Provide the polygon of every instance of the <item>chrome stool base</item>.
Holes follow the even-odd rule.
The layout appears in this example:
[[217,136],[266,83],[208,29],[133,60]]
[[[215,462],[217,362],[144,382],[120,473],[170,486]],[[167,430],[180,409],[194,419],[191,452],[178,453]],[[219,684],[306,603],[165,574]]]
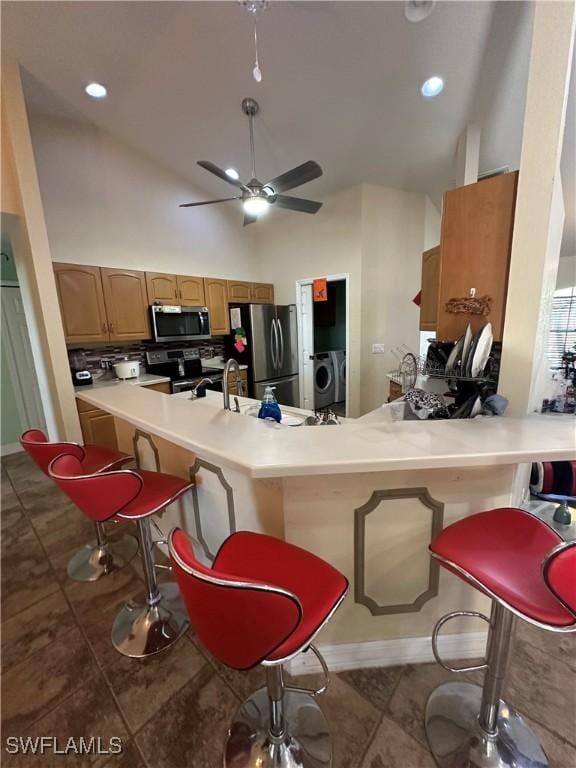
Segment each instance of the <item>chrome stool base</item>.
[[428,742],[436,762],[440,768],[548,768],[549,763],[537,737],[518,713],[501,699],[497,719],[497,733],[492,737],[480,728],[478,722],[483,689],[474,684],[458,682],[447,682],[436,688],[428,699],[425,716],[425,726]]
[[127,534],[115,541],[110,541],[106,544],[100,546],[96,541],[85,546],[74,555],[68,563],[67,568],[68,575],[72,580],[82,582],[93,582],[106,575],[116,571],[127,565],[138,552],[138,540],[134,537]]
[[167,649],[179,639],[188,627],[189,620],[176,583],[168,582],[157,585],[160,598],[156,604],[150,606],[144,599],[141,603],[129,601],[115,618],[112,629],[112,644],[122,655],[138,658],[147,657]]
[[287,728],[284,736],[276,738],[270,734],[270,702],[267,688],[262,688],[246,699],[237,712],[231,725],[225,747],[224,768],[300,768],[329,768],[332,763],[332,750],[329,729],[325,716],[314,698],[309,694],[285,690],[283,696],[284,715]]

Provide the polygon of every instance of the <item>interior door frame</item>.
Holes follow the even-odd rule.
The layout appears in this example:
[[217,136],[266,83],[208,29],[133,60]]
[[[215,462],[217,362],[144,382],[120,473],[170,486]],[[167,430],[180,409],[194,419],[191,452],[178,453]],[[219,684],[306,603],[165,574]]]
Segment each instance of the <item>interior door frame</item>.
[[[329,282],[345,281],[346,287],[346,355],[347,362],[346,385],[346,404],[345,415],[349,416],[350,400],[350,378],[348,368],[348,360],[350,349],[350,273],[338,273],[330,275],[323,275],[296,280],[296,297],[297,317],[298,339],[298,353],[300,388],[300,407],[304,408],[304,394],[306,390],[304,359],[304,330],[302,311],[302,292],[303,288],[312,287],[313,281],[317,279],[325,279]],[[314,385],[312,378],[312,390]]]
[[[35,427],[45,429],[45,416],[42,401],[39,397],[38,404],[39,414],[42,418],[42,424],[33,423],[25,401],[22,395],[22,383],[24,371],[19,371],[18,360],[13,347],[13,342],[9,330],[10,325],[6,316],[4,305],[2,305],[2,342],[6,357],[8,373],[12,382],[16,408],[20,422],[24,429]],[[20,283],[16,281],[1,280],[1,289],[17,289],[23,302]],[[3,455],[22,451],[20,443],[3,446]],[[24,311],[27,328],[28,326],[28,319]],[[36,371],[34,367],[34,375]]]

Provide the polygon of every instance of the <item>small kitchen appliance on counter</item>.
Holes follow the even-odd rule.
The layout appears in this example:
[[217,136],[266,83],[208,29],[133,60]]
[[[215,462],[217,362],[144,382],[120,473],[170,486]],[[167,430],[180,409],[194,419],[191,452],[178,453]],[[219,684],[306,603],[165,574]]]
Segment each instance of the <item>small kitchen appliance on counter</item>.
[[122,380],[136,378],[140,375],[140,361],[135,361],[125,360],[114,364],[114,371],[117,378]]
[[169,377],[171,381],[171,390],[173,394],[194,390],[203,379],[208,378],[212,381],[206,383],[205,389],[222,392],[223,384],[223,369],[204,367],[200,359],[199,349],[171,349],[146,352],[146,369],[149,374]]
[[85,365],[85,360],[83,352],[80,350],[75,350],[70,353],[70,359],[71,373],[74,386],[84,386],[91,385],[93,382],[92,374]]

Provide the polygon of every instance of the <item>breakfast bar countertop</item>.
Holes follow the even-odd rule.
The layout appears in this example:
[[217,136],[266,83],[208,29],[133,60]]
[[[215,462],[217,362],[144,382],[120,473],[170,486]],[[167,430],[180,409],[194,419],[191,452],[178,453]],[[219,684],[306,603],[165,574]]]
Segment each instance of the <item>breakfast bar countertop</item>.
[[97,389],[116,387],[125,383],[132,386],[137,386],[144,387],[164,383],[170,383],[169,377],[155,375],[144,373],[139,376],[126,380],[122,380],[115,378],[93,379],[93,383],[89,385],[82,385],[74,387],[76,393],[79,394]]
[[[76,396],[149,433],[155,435],[211,461],[232,467],[254,478],[265,478],[458,467],[485,467],[545,460],[570,460],[576,457],[575,420],[552,419],[537,414],[522,418],[494,417],[478,417],[472,420],[413,422],[396,422],[375,418],[367,421],[350,419],[340,426],[290,427],[223,410],[221,393],[207,392],[207,398],[191,401],[188,393],[166,395],[127,383],[119,383],[112,387],[87,388],[77,392]],[[244,407],[254,401],[240,398]]]

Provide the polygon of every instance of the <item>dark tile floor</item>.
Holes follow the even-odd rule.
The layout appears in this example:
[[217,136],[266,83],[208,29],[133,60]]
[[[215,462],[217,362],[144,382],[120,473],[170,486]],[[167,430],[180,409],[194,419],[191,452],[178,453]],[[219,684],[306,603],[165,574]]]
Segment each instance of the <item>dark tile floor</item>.
[[[2,723],[3,737],[51,735],[64,742],[71,736],[121,737],[124,751],[118,756],[9,756],[1,744],[5,766],[98,766],[102,768],[218,768],[228,721],[244,696],[262,685],[262,672],[236,673],[208,659],[189,632],[171,651],[146,661],[123,658],[111,646],[109,636],[112,619],[123,600],[143,588],[137,563],[93,584],[74,583],[66,578],[66,562],[73,551],[91,538],[92,527],[58,490],[20,454],[5,459],[2,469]],[[344,672],[333,676],[332,686],[321,702],[332,728],[335,751],[334,768],[434,768],[422,726],[425,701],[431,689],[449,676],[435,664]],[[576,768],[576,637],[540,632],[521,622],[517,628],[507,694],[510,702],[526,715],[539,735],[554,768]]]

